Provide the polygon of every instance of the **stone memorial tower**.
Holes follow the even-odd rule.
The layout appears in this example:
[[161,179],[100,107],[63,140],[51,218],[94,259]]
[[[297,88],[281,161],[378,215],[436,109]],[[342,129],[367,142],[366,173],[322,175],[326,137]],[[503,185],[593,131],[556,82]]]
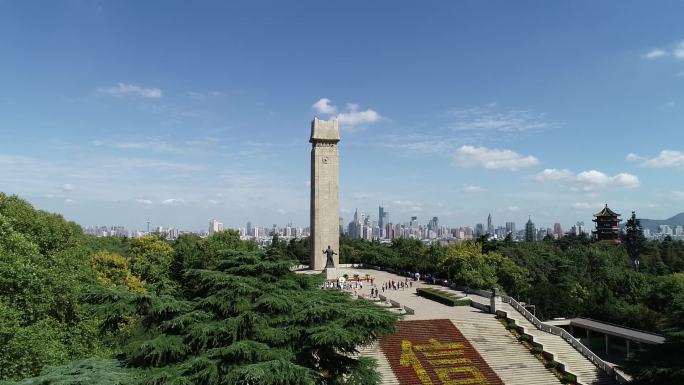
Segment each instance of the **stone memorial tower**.
[[311,246],[310,265],[311,270],[323,270],[326,263],[326,257],[324,252],[329,246],[337,254],[332,257],[336,268],[339,263],[339,154],[337,144],[340,139],[337,119],[327,121],[316,118],[312,121],[310,142],[312,146],[311,157],[311,173],[310,242]]

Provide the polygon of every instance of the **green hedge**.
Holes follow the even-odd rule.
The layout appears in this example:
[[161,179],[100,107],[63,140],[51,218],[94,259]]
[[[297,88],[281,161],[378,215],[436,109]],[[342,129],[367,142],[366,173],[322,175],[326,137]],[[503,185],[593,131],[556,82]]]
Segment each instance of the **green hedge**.
[[471,298],[464,299],[456,296],[437,289],[429,288],[420,288],[416,289],[417,296],[418,295],[428,299],[441,303],[448,306],[470,306],[471,302]]

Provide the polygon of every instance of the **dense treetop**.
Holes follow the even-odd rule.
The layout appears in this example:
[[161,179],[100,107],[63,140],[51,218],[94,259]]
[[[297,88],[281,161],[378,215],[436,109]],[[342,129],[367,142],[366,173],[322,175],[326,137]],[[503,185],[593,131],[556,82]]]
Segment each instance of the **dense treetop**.
[[[85,237],[79,227],[57,215],[39,211],[20,198],[0,194],[0,347],[0,384],[56,384],[375,384],[378,379],[372,360],[353,358],[356,347],[392,331],[396,317],[382,309],[338,291],[321,290],[322,276],[291,273],[290,266],[308,260],[308,239],[283,241],[274,236],[273,244],[265,250],[229,231],[205,238],[185,234],[172,243],[155,236],[134,239]],[[684,243],[678,240],[646,241],[633,230],[620,246],[597,242],[585,237],[567,237],[534,242],[491,241],[484,238],[474,241],[426,245],[414,239],[396,239],[390,244],[342,238],[340,253],[342,263],[358,262],[432,275],[463,286],[486,289],[495,287],[520,300],[536,305],[539,318],[585,316],[667,334],[667,343],[636,354],[625,369],[634,375],[638,384],[679,383],[683,379],[681,357],[684,352]],[[636,272],[632,261],[637,258],[642,262]]]
[[373,360],[354,357],[357,347],[393,330],[396,316],[368,302],[353,299],[346,293],[321,289],[323,276],[294,274],[289,268],[297,263],[276,247],[261,251],[254,242],[242,242],[235,232],[224,232],[208,238],[184,235],[172,244],[153,236],[127,240],[95,239],[84,236],[79,227],[57,216],[38,211],[19,198],[0,195],[0,346],[7,347],[0,350],[0,380],[21,380],[19,384],[312,384],[375,384],[379,378]]

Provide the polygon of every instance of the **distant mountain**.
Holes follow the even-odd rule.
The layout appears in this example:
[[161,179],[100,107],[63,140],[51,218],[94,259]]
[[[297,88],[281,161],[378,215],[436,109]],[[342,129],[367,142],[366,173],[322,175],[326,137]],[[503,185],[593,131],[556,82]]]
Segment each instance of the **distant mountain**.
[[652,231],[658,231],[658,226],[663,225],[668,225],[673,228],[679,225],[684,226],[684,211],[668,219],[662,220],[645,219],[639,218],[641,225],[643,229],[649,229]]

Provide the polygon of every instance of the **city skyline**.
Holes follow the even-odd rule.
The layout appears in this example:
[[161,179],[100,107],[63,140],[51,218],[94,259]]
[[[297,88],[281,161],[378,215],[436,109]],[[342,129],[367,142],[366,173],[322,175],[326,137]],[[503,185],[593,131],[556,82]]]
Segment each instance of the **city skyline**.
[[524,2],[397,4],[383,1],[351,7],[313,2],[194,6],[171,1],[163,9],[142,3],[56,1],[45,5],[0,2],[0,47],[14,55],[0,64],[3,82],[0,98],[0,176],[2,191],[24,197],[38,208],[58,213],[85,226],[116,224],[143,229],[148,216],[157,224],[199,230],[213,217],[233,228],[247,223],[309,223],[309,123],[313,116],[340,120],[340,209],[347,223],[356,208],[368,213],[387,206],[391,221],[418,216],[425,223],[435,216],[448,225],[484,225],[490,211],[496,223],[514,222],[520,231],[530,214],[537,225],[561,223],[564,230],[579,220],[585,223],[606,203],[624,216],[634,210],[640,218],[662,219],[683,211],[684,119],[684,26],[677,16],[684,13],[684,3],[671,1],[643,4],[578,2],[549,5],[540,19],[536,3]]

